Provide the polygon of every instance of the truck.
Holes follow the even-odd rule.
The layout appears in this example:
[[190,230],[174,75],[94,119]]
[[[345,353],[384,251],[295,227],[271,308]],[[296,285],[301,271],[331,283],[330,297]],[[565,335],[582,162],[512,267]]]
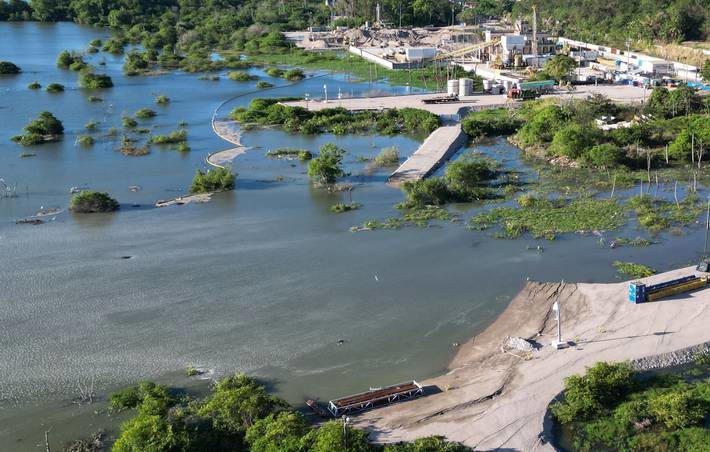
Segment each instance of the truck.
[[522,89],[516,87],[512,87],[507,91],[507,96],[509,99],[522,100],[526,100],[535,99],[541,96],[540,92],[536,90]]

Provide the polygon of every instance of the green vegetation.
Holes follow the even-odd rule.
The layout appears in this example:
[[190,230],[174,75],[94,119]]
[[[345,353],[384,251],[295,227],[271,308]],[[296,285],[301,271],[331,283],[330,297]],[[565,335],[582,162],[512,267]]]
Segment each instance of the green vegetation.
[[363,204],[355,203],[346,204],[344,203],[339,203],[334,205],[330,207],[331,212],[337,213],[341,213],[353,210],[356,210],[363,206],[361,205]]
[[93,103],[96,102],[102,102],[103,100],[102,98],[95,96],[92,95],[87,98],[88,101]]
[[107,75],[103,74],[97,74],[89,72],[87,73],[82,73],[80,76],[80,86],[83,88],[93,89],[104,88],[110,88],[114,86],[111,77]]
[[710,59],[709,59],[704,62],[704,63],[701,70],[701,75],[703,79],[706,83],[710,82]]
[[387,147],[382,149],[379,154],[375,157],[374,162],[375,167],[391,167],[399,165],[399,158],[398,149],[393,146],[391,147]]
[[[233,375],[217,381],[208,395],[201,400],[189,395],[176,396],[175,391],[162,385],[145,383],[127,388],[111,396],[111,406],[114,411],[133,410],[133,417],[121,424],[121,433],[113,447],[113,452],[156,451],[205,451],[223,452],[232,451],[279,452],[375,452],[383,448],[369,443],[367,432],[353,428],[339,420],[328,421],[316,427],[310,426],[303,415],[293,410],[282,400],[267,393],[263,386],[245,375]],[[426,437],[413,442],[387,445],[384,452],[466,452],[471,450],[457,443],[450,443],[440,437]],[[188,372],[193,375],[198,370],[190,368]]]
[[166,144],[173,144],[182,143],[187,140],[187,131],[183,129],[172,132],[170,135],[155,135],[150,138],[149,143],[152,144],[157,144],[161,145]]
[[270,76],[270,77],[279,78],[283,77],[285,71],[279,68],[272,67],[265,70],[266,74]]
[[157,115],[156,112],[150,109],[146,108],[142,108],[135,113],[135,118],[146,120],[154,117]]
[[81,191],[83,192],[73,195],[71,202],[71,211],[78,213],[86,213],[111,212],[119,209],[119,203],[105,192]]
[[365,222],[360,226],[354,226],[350,228],[351,232],[367,231],[379,229],[398,229],[409,226],[424,227],[428,227],[431,221],[458,221],[458,217],[452,215],[445,209],[440,207],[434,206],[407,208],[399,204],[404,213],[399,217],[390,217],[382,221],[373,220]]
[[206,173],[203,171],[198,169],[193,179],[190,191],[192,193],[205,193],[223,191],[228,191],[233,189],[235,184],[235,177],[229,166],[225,168],[221,168],[209,169]]
[[83,126],[88,130],[92,130],[92,131],[96,129],[96,127],[98,124],[95,120],[91,119]]
[[444,176],[404,182],[401,187],[407,197],[400,207],[406,208],[421,208],[432,205],[436,206],[445,204],[449,202],[469,202],[487,199],[493,197],[493,192],[488,185],[489,181],[496,178],[497,172],[493,162],[474,154],[469,154],[454,162],[448,164]]
[[564,401],[555,403],[550,407],[557,421],[567,426],[572,435],[574,450],[585,451],[608,450],[651,450],[655,451],[674,450],[694,451],[706,450],[710,440],[710,431],[702,424],[710,408],[710,380],[685,382],[679,376],[671,375],[640,379],[638,374],[630,369],[626,364],[611,364],[600,362],[589,368],[584,376],[572,376],[565,379]]
[[175,149],[179,152],[190,152],[191,150],[190,146],[186,143],[184,142],[180,142]]
[[335,183],[337,179],[346,175],[342,168],[342,160],[346,152],[333,144],[326,144],[321,147],[319,156],[310,161],[308,169],[308,174],[316,183],[321,184],[330,185]]
[[299,81],[306,77],[305,76],[303,70],[299,69],[293,69],[286,71],[284,75],[284,78],[290,81]]
[[309,151],[301,149],[289,148],[280,148],[275,150],[271,150],[266,153],[266,157],[273,159],[279,159],[292,160],[297,159],[303,161],[307,161],[312,159],[313,157],[312,153]]
[[474,230],[485,230],[498,224],[503,231],[495,236],[502,238],[515,238],[525,233],[529,233],[536,238],[554,239],[557,234],[582,231],[605,230],[612,230],[622,227],[626,221],[622,206],[613,200],[604,200],[584,198],[580,199],[557,199],[553,200],[539,199],[529,194],[518,197],[518,207],[507,206],[494,208],[488,211],[472,217],[469,221],[469,227]]
[[553,57],[544,64],[542,71],[545,79],[551,78],[560,81],[567,80],[577,66],[575,60],[567,55],[559,54]]
[[639,224],[652,233],[657,233],[675,227],[681,226],[685,227],[689,226],[695,222],[704,210],[703,203],[696,194],[689,194],[683,201],[677,203],[650,196],[638,197],[634,197],[629,200],[629,205],[635,210]]
[[137,127],[138,124],[136,120],[129,116],[123,116],[122,119],[122,124],[124,128],[131,129]]
[[47,86],[46,91],[50,93],[56,93],[63,92],[65,87],[61,84],[57,83],[52,83]]
[[81,70],[86,64],[83,59],[81,55],[74,52],[70,52],[66,50],[58,55],[56,63],[57,67],[61,69]]
[[77,142],[79,145],[87,147],[89,146],[93,146],[95,143],[95,141],[93,137],[88,135],[82,135],[78,137]]
[[141,52],[137,50],[132,50],[126,54],[123,66],[123,71],[126,76],[136,76],[148,72],[151,65],[150,55],[146,52]]
[[522,125],[523,121],[517,117],[515,111],[504,108],[499,108],[495,109],[491,109],[470,113],[462,122],[462,127],[465,133],[474,138],[489,137],[501,135],[509,135],[515,133]]
[[216,75],[205,74],[197,78],[199,79],[197,80],[219,81],[220,79],[221,78],[217,75]]
[[438,116],[423,110],[409,108],[387,110],[380,112],[363,112],[355,113],[343,108],[331,108],[313,112],[300,107],[285,106],[278,102],[295,99],[254,99],[250,104],[248,109],[236,108],[230,113],[230,117],[246,126],[262,125],[278,125],[289,131],[309,134],[324,133],[333,133],[339,135],[354,133],[376,132],[385,134],[406,133],[412,133],[429,134],[439,126],[439,120]]
[[197,369],[191,366],[187,368],[186,372],[186,376],[191,377],[195,376],[200,375],[200,371]]
[[159,95],[156,99],[156,104],[161,105],[165,105],[170,103],[170,98],[164,95]]
[[617,270],[620,274],[627,275],[635,279],[643,278],[651,276],[657,272],[652,268],[644,265],[631,262],[614,261],[613,265]]
[[18,74],[21,72],[21,68],[13,63],[8,61],[0,61],[0,75],[11,75]]
[[35,81],[28,84],[27,88],[30,89],[34,90],[41,89],[42,85],[39,82]]
[[52,113],[44,111],[40,114],[38,119],[32,120],[23,130],[27,133],[24,135],[19,135],[12,138],[13,141],[18,142],[24,145],[34,145],[59,139],[64,133],[64,128],[61,121],[56,118]]
[[259,78],[256,76],[243,71],[233,71],[228,73],[228,77],[230,80],[244,82],[256,80]]
[[274,85],[271,83],[264,81],[259,81],[258,83],[257,81],[256,87],[260,89],[265,89],[272,88]]

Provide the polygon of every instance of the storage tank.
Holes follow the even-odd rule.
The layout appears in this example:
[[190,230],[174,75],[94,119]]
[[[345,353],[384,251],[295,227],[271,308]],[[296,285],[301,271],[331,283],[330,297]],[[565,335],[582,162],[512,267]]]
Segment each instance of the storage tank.
[[422,47],[420,48],[406,48],[405,53],[407,61],[414,62],[418,62],[424,60],[434,58],[438,51],[434,48],[430,48]]
[[458,95],[459,89],[459,81],[457,80],[448,80],[447,85],[447,94],[450,95]]
[[490,92],[491,88],[491,81],[489,80],[485,79],[481,82],[483,83],[483,88],[484,92]]
[[463,97],[464,96],[471,96],[473,93],[473,80],[471,79],[466,78],[463,78],[459,79],[459,96]]

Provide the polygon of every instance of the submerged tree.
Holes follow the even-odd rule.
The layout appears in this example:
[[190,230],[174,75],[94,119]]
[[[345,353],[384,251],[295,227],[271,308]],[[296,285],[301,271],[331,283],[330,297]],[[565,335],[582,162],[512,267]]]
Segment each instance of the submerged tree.
[[320,155],[309,162],[308,175],[319,183],[324,184],[331,184],[336,183],[337,179],[346,175],[341,166],[345,151],[333,144],[326,144],[320,148]]

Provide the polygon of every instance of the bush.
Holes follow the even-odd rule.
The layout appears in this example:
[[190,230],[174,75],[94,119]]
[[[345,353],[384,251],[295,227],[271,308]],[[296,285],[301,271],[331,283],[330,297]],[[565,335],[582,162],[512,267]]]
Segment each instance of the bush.
[[41,89],[42,85],[36,81],[29,84],[28,84],[27,88],[32,90]]
[[487,137],[501,135],[509,135],[514,133],[519,129],[522,124],[521,120],[515,118],[509,110],[504,108],[498,109],[491,109],[469,114],[462,122],[462,127],[465,133],[474,138]]
[[552,155],[565,156],[576,160],[581,156],[586,153],[587,149],[595,145],[597,138],[597,134],[595,128],[577,123],[570,123],[558,130],[555,134],[550,147],[549,151]]
[[77,140],[78,144],[82,146],[91,146],[95,144],[95,142],[94,138],[88,135],[81,135]]
[[442,205],[448,202],[452,197],[445,180],[441,177],[432,177],[427,179],[412,181],[405,181],[401,186],[406,196],[405,207],[424,207],[430,205]]
[[625,155],[624,151],[612,143],[604,143],[591,147],[583,156],[584,160],[592,166],[606,168],[612,168],[618,166],[623,162]]
[[187,131],[183,129],[172,132],[169,136],[163,135],[156,135],[150,138],[149,142],[152,144],[173,144],[182,143],[187,140]]
[[285,78],[290,81],[299,81],[305,78],[305,75],[302,69],[291,69],[286,72],[283,76]]
[[353,210],[355,210],[359,209],[362,205],[358,203],[344,204],[346,203],[339,203],[334,205],[330,207],[331,212],[337,213],[341,213]]
[[147,120],[156,116],[156,112],[150,109],[146,108],[142,108],[135,113],[136,118]]
[[96,102],[102,102],[103,100],[102,98],[95,96],[89,96],[87,99],[88,101],[93,103]]
[[393,146],[391,147],[383,148],[377,156],[375,157],[374,162],[375,166],[380,167],[390,167],[399,165],[399,160],[398,149]]
[[264,72],[271,77],[275,78],[279,78],[283,77],[285,71],[281,69],[277,68],[269,68]]
[[119,209],[119,203],[107,194],[109,193],[88,191],[81,191],[83,192],[73,195],[71,202],[71,210],[77,213],[111,212]]
[[308,175],[319,183],[324,184],[332,184],[336,182],[338,178],[346,175],[341,166],[345,151],[332,144],[326,144],[320,148],[320,155],[316,158],[310,161],[308,171]]
[[207,193],[212,192],[233,190],[235,182],[235,177],[232,173],[230,168],[217,168],[215,169],[209,169],[206,173],[198,169],[193,179],[192,184],[190,189],[191,193]]
[[283,159],[290,160],[297,159],[303,161],[311,160],[313,156],[311,152],[306,150],[301,149],[289,148],[280,148],[278,149],[269,151],[265,154],[268,158],[277,159]]
[[168,404],[174,401],[167,386],[153,383],[154,382],[145,382],[131,386],[111,395],[110,400],[110,405],[113,410],[120,411],[127,409],[135,408],[142,404],[145,399],[149,397],[166,401]]
[[556,133],[568,119],[567,115],[559,106],[553,105],[549,105],[534,111],[531,115],[527,122],[518,132],[516,136],[523,146],[527,146],[551,142]]
[[273,87],[274,85],[268,82],[264,81],[259,81],[258,83],[257,81],[256,87],[260,89],[267,89]]
[[[78,66],[83,66],[85,64],[81,56],[74,52],[70,52],[65,50],[58,55],[56,63],[57,67],[61,69],[70,69],[73,65],[78,64]],[[82,67],[78,67],[78,69],[71,69],[74,70],[80,70]]]
[[176,150],[180,152],[190,152],[191,150],[190,146],[183,142],[177,146]]
[[621,399],[634,388],[633,371],[625,364],[611,364],[604,362],[600,362],[588,369],[585,376],[572,376],[565,378],[565,401],[553,404],[551,408],[554,415],[562,424],[591,419],[601,414],[604,408],[608,408]]
[[110,88],[114,86],[111,77],[107,75],[103,74],[87,73],[83,73],[80,77],[80,86],[84,88],[92,89],[105,88]]
[[52,93],[64,92],[64,87],[62,84],[56,83],[52,83],[47,86],[46,91]]
[[31,121],[23,130],[28,134],[13,137],[13,141],[17,141],[24,145],[34,145],[39,144],[56,139],[64,134],[64,128],[61,122],[51,112],[41,112],[38,119]]
[[303,415],[299,413],[286,411],[276,414],[271,414],[265,418],[257,421],[247,429],[245,438],[252,451],[259,451],[300,452],[304,450],[302,446],[302,438],[309,432],[310,428]]
[[21,68],[13,63],[12,62],[4,61],[0,61],[0,75],[11,75],[18,74],[21,72]]
[[161,95],[156,98],[156,104],[163,105],[170,103],[170,98],[164,95]]
[[[35,134],[34,133],[19,136],[19,140],[14,140],[19,142],[19,143],[25,146],[36,145],[44,143],[46,141],[43,135]],[[18,138],[17,136],[12,138]]]
[[[322,424],[319,428],[311,430],[303,439],[304,449],[313,452],[371,452],[375,449],[369,444],[367,437],[367,432],[343,425],[343,421],[337,420],[333,420]],[[347,437],[347,449],[345,446],[345,439],[344,430],[346,431]]]
[[233,71],[228,73],[228,77],[230,80],[243,82],[250,81],[258,79],[258,77],[247,73],[242,71]]
[[135,76],[148,71],[150,67],[150,62],[145,53],[142,53],[136,50],[132,50],[126,55],[123,67],[123,71],[126,76]]

